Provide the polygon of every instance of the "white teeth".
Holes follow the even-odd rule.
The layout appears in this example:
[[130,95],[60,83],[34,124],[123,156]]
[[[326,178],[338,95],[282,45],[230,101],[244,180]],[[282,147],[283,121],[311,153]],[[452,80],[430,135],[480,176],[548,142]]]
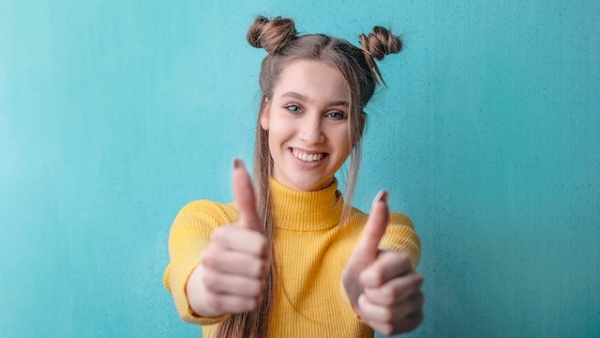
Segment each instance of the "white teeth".
[[308,154],[301,152],[297,149],[293,149],[293,155],[297,158],[303,161],[308,162],[312,162],[321,160],[324,156],[324,154],[323,153],[315,154]]

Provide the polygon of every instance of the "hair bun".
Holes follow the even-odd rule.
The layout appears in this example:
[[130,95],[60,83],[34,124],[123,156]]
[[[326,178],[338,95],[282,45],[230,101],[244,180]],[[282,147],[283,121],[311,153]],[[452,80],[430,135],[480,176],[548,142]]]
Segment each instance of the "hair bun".
[[367,37],[364,33],[359,36],[359,41],[363,49],[373,58],[379,60],[384,60],[385,55],[397,53],[401,52],[403,45],[400,37],[392,34],[391,29],[389,30],[380,26],[375,26],[372,31]]
[[278,17],[271,20],[263,16],[258,16],[250,27],[247,34],[247,39],[250,45],[257,48],[263,48],[270,54],[275,54],[281,52],[290,42],[296,38],[297,33],[293,19]]

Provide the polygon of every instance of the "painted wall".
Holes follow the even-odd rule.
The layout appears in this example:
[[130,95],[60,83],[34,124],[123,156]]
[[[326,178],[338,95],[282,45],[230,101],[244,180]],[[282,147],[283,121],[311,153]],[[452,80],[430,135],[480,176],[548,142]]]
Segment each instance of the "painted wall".
[[167,237],[172,219],[185,203],[200,198],[230,201],[230,166],[234,155],[250,161],[254,119],[258,102],[257,73],[264,51],[251,48],[245,41],[245,32],[255,14],[293,16],[301,32],[326,32],[352,40],[376,24],[391,25],[406,38],[405,53],[387,58],[380,66],[388,84],[371,106],[357,206],[366,209],[379,188],[389,188],[392,208],[412,216],[424,244],[420,270],[426,277],[426,320],[410,337],[600,337],[600,28],[598,1],[537,0],[513,1],[279,1],[58,1],[3,1],[0,5],[0,337],[198,337],[198,328],[180,322],[160,278],[167,263]]

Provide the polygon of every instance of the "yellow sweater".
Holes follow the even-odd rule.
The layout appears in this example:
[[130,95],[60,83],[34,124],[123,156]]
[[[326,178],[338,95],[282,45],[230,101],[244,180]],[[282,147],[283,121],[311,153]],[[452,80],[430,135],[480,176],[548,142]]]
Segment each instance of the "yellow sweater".
[[[337,182],[320,191],[314,192],[295,191],[272,180],[270,184],[275,228],[274,257],[276,264],[275,300],[268,329],[272,337],[373,337],[373,331],[360,321],[350,306],[341,283],[341,276],[348,259],[361,236],[361,231],[369,216],[354,208],[349,223],[343,227],[339,225],[343,204],[343,198],[337,188]],[[203,200],[190,203],[180,211],[173,224],[169,240],[170,262],[164,274],[164,286],[172,293],[177,310],[185,321],[203,325],[203,337],[213,337],[218,323],[228,317],[207,318],[195,315],[189,306],[185,290],[188,277],[199,262],[200,253],[207,247],[212,230],[219,226],[237,222],[237,212],[235,203],[224,204]],[[402,214],[390,213],[390,222],[379,248],[407,252],[415,267],[420,258],[420,241],[413,229],[411,221]]]

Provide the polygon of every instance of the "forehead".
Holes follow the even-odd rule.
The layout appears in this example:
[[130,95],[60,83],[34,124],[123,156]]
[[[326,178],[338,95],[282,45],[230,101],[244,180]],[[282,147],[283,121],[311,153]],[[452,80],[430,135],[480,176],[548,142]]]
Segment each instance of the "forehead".
[[306,60],[297,60],[288,64],[282,71],[274,88],[274,96],[277,97],[284,93],[291,92],[297,93],[315,100],[328,100],[345,101],[349,102],[348,84],[341,72],[336,68],[322,61]]

